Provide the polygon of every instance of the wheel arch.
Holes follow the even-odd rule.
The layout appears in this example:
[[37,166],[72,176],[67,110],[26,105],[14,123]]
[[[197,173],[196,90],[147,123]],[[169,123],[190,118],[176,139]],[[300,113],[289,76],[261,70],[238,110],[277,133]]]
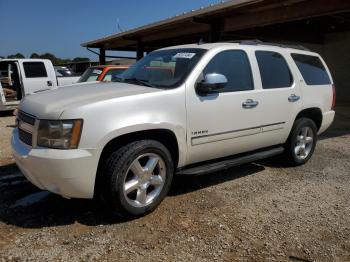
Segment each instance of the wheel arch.
[[316,125],[317,129],[317,131],[320,130],[322,124],[323,116],[322,111],[320,108],[316,107],[309,107],[311,108],[306,108],[300,111],[295,118],[294,122],[298,119],[304,117],[308,118],[314,121]]
[[103,167],[103,160],[107,157],[114,151],[119,148],[131,142],[140,140],[149,139],[157,141],[163,144],[169,151],[173,159],[175,168],[177,167],[179,160],[179,144],[176,135],[172,130],[160,128],[156,128],[158,129],[153,129],[137,131],[120,135],[120,136],[115,137],[106,143],[102,150],[99,160],[98,165],[95,184],[95,194],[99,187],[101,178],[101,171]]

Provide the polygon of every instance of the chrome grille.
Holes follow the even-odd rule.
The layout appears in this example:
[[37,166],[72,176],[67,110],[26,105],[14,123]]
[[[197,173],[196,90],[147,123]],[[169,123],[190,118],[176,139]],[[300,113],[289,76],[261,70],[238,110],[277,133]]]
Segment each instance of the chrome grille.
[[33,146],[33,139],[34,127],[36,119],[35,116],[19,111],[17,117],[18,124],[19,138],[22,142],[30,146]]
[[25,113],[21,111],[19,111],[18,114],[18,118],[19,120],[31,125],[34,126],[35,122],[35,117],[31,115]]
[[28,132],[21,129],[19,129],[19,139],[24,143],[30,146],[32,146],[32,134]]

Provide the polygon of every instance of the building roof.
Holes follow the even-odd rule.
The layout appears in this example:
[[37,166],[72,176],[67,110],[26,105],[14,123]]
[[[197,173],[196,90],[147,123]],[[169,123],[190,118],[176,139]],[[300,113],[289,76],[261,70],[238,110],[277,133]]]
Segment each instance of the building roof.
[[[108,50],[135,51],[142,45],[142,50],[147,52],[167,46],[198,42],[202,38],[207,42],[230,39],[253,39],[258,37],[262,40],[269,41],[276,39],[276,32],[280,39],[294,39],[298,36],[297,40],[305,42],[322,41],[320,34],[333,29],[334,25],[341,30],[349,30],[349,23],[343,21],[349,21],[350,1],[338,0],[327,1],[323,0],[230,0],[188,12],[157,22],[127,31],[111,35],[95,40],[83,43],[82,47],[101,48]],[[317,23],[309,23],[310,19],[314,19]],[[322,21],[316,20],[322,17]],[[341,14],[340,20],[338,14]],[[345,13],[345,17],[341,15]]]
[[206,16],[220,12],[226,9],[230,9],[245,5],[250,3],[262,1],[260,0],[232,0],[230,1],[223,1],[217,4],[212,4],[206,7],[201,7],[200,9],[194,10],[180,14],[174,16],[157,22],[146,25],[133,29],[115,34],[109,35],[105,37],[98,39],[82,43],[81,46],[86,47],[99,48],[104,46],[108,49],[113,46],[109,44],[112,41],[133,42],[145,34],[154,30],[161,30],[168,29],[170,25],[174,25],[180,23],[192,21],[194,17],[199,17]]

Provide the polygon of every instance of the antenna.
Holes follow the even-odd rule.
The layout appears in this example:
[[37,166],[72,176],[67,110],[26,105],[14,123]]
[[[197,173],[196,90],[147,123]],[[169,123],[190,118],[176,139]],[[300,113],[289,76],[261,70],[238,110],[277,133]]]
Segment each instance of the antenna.
[[120,21],[118,17],[117,20],[117,30],[120,32],[122,32],[125,31],[121,28],[120,23]]
[[200,45],[205,44],[204,40],[202,39],[204,38],[200,38],[200,41],[199,39],[198,45]]

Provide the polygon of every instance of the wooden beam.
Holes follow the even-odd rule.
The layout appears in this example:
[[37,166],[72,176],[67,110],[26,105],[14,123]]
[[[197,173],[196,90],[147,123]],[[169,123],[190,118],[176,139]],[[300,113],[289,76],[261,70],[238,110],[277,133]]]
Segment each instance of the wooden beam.
[[175,29],[160,31],[156,31],[153,33],[142,37],[143,42],[150,42],[159,40],[163,40],[163,41],[169,38],[179,38],[179,43],[181,42],[181,38],[184,36],[189,36],[195,34],[207,32],[209,32],[210,28],[210,26],[206,24],[188,25],[189,24],[182,26],[174,28]]
[[301,42],[315,44],[324,44],[324,36],[316,33],[310,33],[303,31],[297,33],[289,32],[288,31],[284,33],[280,32],[281,33],[267,32],[263,30],[260,31],[258,30],[253,32],[243,31],[237,31],[238,35],[234,34],[229,34],[225,35],[225,39],[257,39],[266,42],[287,42],[294,43]]
[[211,24],[211,21],[208,19],[196,17],[193,17],[191,21],[192,23],[199,24],[209,24],[207,25]]
[[180,37],[181,38],[177,37],[163,39],[150,42],[144,42],[144,47],[145,51],[153,51],[157,49],[169,46],[172,46],[181,44],[198,43],[200,39],[202,39],[206,42],[208,42],[208,32],[204,34],[193,34]]
[[122,39],[130,41],[139,41],[140,39],[140,37],[132,36],[122,36]]
[[301,20],[308,18],[330,15],[350,10],[350,1],[346,0],[308,0],[306,1],[298,2],[294,4],[282,4],[286,1],[281,1],[281,6],[274,9],[258,12],[253,12],[242,14],[235,16],[233,15],[224,19],[224,32],[230,32],[255,27],[259,27],[292,21]]

